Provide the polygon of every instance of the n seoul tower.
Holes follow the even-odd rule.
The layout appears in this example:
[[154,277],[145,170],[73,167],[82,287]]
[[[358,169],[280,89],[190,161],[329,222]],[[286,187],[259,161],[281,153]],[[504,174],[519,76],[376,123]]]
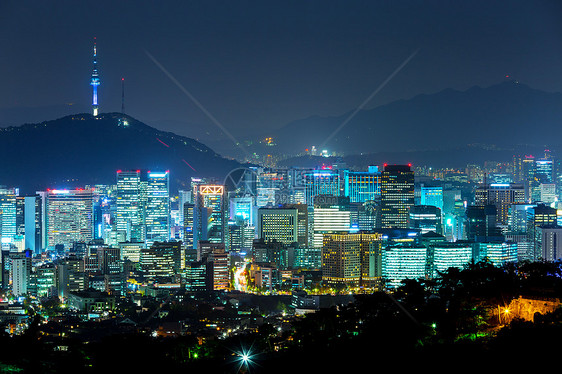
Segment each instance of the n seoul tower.
[[94,36],[93,55],[93,71],[91,77],[91,82],[90,84],[93,88],[93,95],[92,99],[93,115],[94,117],[98,115],[98,105],[97,92],[97,88],[100,84],[100,81],[97,66],[97,56],[96,43],[96,39]]

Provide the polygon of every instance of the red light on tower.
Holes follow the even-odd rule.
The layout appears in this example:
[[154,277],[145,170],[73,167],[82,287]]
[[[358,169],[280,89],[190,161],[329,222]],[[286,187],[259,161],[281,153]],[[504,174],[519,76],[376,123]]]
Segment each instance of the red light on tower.
[[413,165],[410,163],[408,163],[408,166],[411,167]]

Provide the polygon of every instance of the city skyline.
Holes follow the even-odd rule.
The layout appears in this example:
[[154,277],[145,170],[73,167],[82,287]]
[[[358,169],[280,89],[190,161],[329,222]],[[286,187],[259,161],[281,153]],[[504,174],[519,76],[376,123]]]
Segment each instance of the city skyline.
[[450,360],[481,371],[522,361],[512,353],[522,351],[529,357],[556,357],[562,320],[562,100],[559,70],[562,4],[550,0],[453,3],[441,0],[365,1],[178,1],[15,2],[0,2],[0,70],[5,71],[0,100],[0,372],[82,373],[167,372],[297,373],[358,371],[373,364],[373,352],[404,371],[434,357],[444,367]]

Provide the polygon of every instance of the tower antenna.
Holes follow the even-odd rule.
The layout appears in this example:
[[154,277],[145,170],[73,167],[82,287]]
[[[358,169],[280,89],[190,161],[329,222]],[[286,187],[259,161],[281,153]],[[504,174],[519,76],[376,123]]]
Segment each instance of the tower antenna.
[[100,81],[97,66],[97,54],[96,37],[94,37],[93,52],[93,69],[91,77],[91,81],[90,85],[92,86],[93,90],[92,103],[93,115],[95,118],[98,114],[99,107],[98,109],[97,87],[100,85]]
[[125,113],[124,109],[125,111],[125,80],[126,79],[122,78],[122,98],[121,113],[123,114]]

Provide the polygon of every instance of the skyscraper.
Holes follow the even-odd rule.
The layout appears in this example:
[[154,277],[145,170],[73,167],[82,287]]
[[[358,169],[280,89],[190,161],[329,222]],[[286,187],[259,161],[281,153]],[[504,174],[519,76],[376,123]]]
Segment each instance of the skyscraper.
[[46,194],[46,214],[47,236],[47,246],[52,249],[57,245],[63,245],[66,250],[70,249],[75,242],[83,242],[87,243],[92,240],[93,230],[93,217],[92,213],[93,201],[92,189],[76,189],[74,190],[48,190]]
[[116,217],[115,219],[117,231],[123,232],[127,241],[145,242],[144,212],[144,208],[141,199],[141,170],[131,171],[127,171],[117,170],[117,187],[116,210]]
[[311,170],[305,173],[304,172],[302,183],[304,183],[306,194],[306,202],[308,205],[312,205],[316,196],[323,195],[327,195],[340,196],[340,175],[337,170],[327,169],[319,169],[317,170]]
[[258,219],[257,234],[258,238],[268,241],[272,240],[276,240],[286,245],[289,245],[298,241],[298,211],[296,208],[290,209],[286,208],[260,208],[258,211]]
[[21,296],[27,294],[30,281],[31,271],[31,251],[26,251],[24,252],[10,255],[11,264],[10,269],[10,276],[12,280],[12,292],[14,296]]
[[382,228],[408,228],[408,217],[410,208],[414,205],[414,173],[411,169],[411,165],[385,165],[381,177],[381,206]]
[[380,174],[376,168],[371,168],[371,170],[367,172],[358,172],[346,170],[344,172],[344,196],[349,197],[351,202],[357,202],[364,203],[368,201],[377,201],[380,197]]
[[323,245],[323,238],[324,234],[335,233],[348,233],[351,228],[351,212],[349,208],[349,199],[332,196],[316,196],[312,217],[313,227],[313,236],[312,247],[320,249]]
[[345,284],[355,286],[375,286],[380,280],[381,271],[379,267],[380,261],[378,257],[380,254],[382,235],[378,233],[343,233],[339,234],[325,234],[323,239],[322,256],[322,279],[329,284]]
[[497,223],[503,225],[507,225],[509,220],[509,209],[512,204],[525,202],[525,191],[523,185],[510,183],[511,184],[495,183],[490,184],[485,184],[478,187],[475,193],[475,205],[481,206],[490,205],[495,205],[497,209]]
[[0,187],[0,237],[3,243],[11,243],[17,234],[17,221],[16,217],[17,207],[17,200],[18,190],[15,188],[10,188]]
[[32,253],[38,253],[43,247],[42,234],[43,218],[42,211],[43,213],[42,205],[43,203],[40,195],[34,196],[26,196],[25,199],[24,209],[25,223],[25,247],[31,249]]
[[170,214],[169,191],[169,171],[164,172],[148,172],[147,179],[145,216],[146,232],[146,240],[148,247],[157,241],[161,242],[168,241],[170,236]]
[[226,196],[225,187],[221,185],[205,184],[195,185],[196,191],[196,195],[194,221],[194,242],[196,246],[198,241],[207,240],[213,243],[225,243],[228,219],[228,205],[226,201]]

